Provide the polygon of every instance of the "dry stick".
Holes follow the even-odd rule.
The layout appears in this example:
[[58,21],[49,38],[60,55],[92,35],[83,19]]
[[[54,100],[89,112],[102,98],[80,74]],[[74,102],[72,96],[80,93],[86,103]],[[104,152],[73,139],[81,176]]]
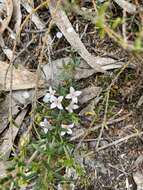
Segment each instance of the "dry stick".
[[[102,127],[102,124],[98,124],[100,125],[97,125],[91,128],[86,130],[87,131],[83,131],[79,134],[71,138],[70,141],[74,141],[84,135],[84,139],[85,137],[85,133],[86,135],[86,136],[91,132],[96,130]],[[106,125],[110,125],[120,122],[124,120],[130,116],[132,115],[132,113],[128,113],[130,114],[127,114],[123,116],[116,119],[107,121]]]
[[14,58],[13,62],[19,57],[20,57],[21,54],[25,51],[26,51],[26,50],[36,38],[36,36],[34,36],[26,45]]
[[[127,47],[127,44],[124,44],[124,43],[123,39],[121,35],[116,33],[115,31],[111,29],[106,25],[104,27],[105,32],[107,33],[109,37],[113,39],[113,40],[121,45],[123,46],[121,47]],[[130,47],[128,44],[129,47],[127,48],[131,48]]]
[[86,33],[88,28],[89,24],[86,24],[84,28],[84,30],[80,36],[81,41],[82,39]]
[[46,43],[47,38],[49,34],[49,29],[48,32],[46,32],[44,39],[44,41],[41,52],[40,53],[39,63],[36,71],[36,82],[34,96],[32,104],[32,113],[31,117],[32,121],[31,119],[31,125],[33,125],[34,124],[35,110],[37,103],[36,102],[37,100],[38,88],[40,77],[40,70],[42,63],[44,52],[44,50]]
[[104,128],[106,125],[106,121],[107,117],[106,119],[108,109],[108,105],[110,93],[111,88],[116,81],[120,75],[125,69],[128,65],[130,63],[128,63],[124,65],[113,80],[112,81],[108,88],[107,89],[107,93],[105,99],[106,97],[106,101],[105,110],[104,117],[101,130],[99,135],[96,147],[97,150],[99,145],[104,129]]
[[121,172],[125,175],[128,175],[128,173],[121,169],[117,168],[118,167],[111,165],[113,164],[108,164],[108,166]]
[[96,151],[100,151],[104,149],[108,148],[112,146],[114,146],[118,144],[131,138],[143,135],[143,131],[139,133],[134,133],[130,135],[124,137],[113,142],[103,146],[99,147]]
[[32,10],[32,12],[26,17],[21,26],[18,33],[17,32],[15,43],[14,41],[14,46],[12,52],[12,57],[10,61],[9,66],[7,70],[5,78],[4,87],[6,86],[6,78],[11,65],[14,59],[14,55],[16,48],[17,43],[17,39],[18,39],[22,30],[24,26],[28,20],[30,17],[31,19],[32,14],[34,13],[42,7],[48,4],[49,1],[47,0],[47,1],[39,5],[39,6]]
[[[36,79],[35,94],[35,102],[36,104],[37,95],[38,87],[40,72],[40,68],[42,64],[43,57],[44,53],[44,49],[46,45],[46,42],[48,38],[49,33],[51,29],[52,23],[53,23],[52,20],[49,24],[49,26],[46,33],[44,37],[44,41],[43,39],[44,42],[42,46],[42,49],[40,55],[38,67],[36,73],[37,71]],[[51,65],[51,59],[50,54],[49,56],[49,62]],[[58,2],[61,2],[59,1],[58,0],[57,5],[58,7]],[[48,52],[49,55],[50,53],[50,51],[49,53],[50,49]],[[57,8],[56,6],[55,11],[56,13],[56,8]]]
[[108,108],[108,104],[109,100],[110,90],[108,90],[107,93],[106,100],[105,111],[102,125],[99,136],[98,135],[98,140],[96,146],[96,150],[98,147],[100,142],[104,129],[105,125],[106,127],[107,114]]
[[[35,24],[38,29],[43,30],[45,27],[45,23],[42,22],[36,14],[32,14],[31,17],[32,22]],[[33,9],[30,4],[30,3],[33,4],[33,0],[32,2],[28,2],[27,0],[22,0],[21,3],[21,5],[25,8],[28,13],[30,13],[34,10]],[[48,3],[47,4],[48,6]]]
[[27,166],[36,158],[39,152],[37,149],[28,160],[27,162]]
[[95,0],[92,0],[92,2],[95,12],[98,13],[98,12]]
[[20,28],[18,34],[16,36],[16,40],[15,40],[12,52],[12,56],[10,60],[10,64],[9,62],[10,65],[7,70],[6,75],[7,76],[8,71],[10,68],[10,97],[9,112],[9,117],[11,132],[10,131],[11,137],[10,136],[11,140],[11,143],[13,143],[13,131],[12,124],[13,126],[12,115],[12,95],[13,79],[13,68],[14,58],[14,54],[16,50],[17,40],[18,39],[23,28],[27,21],[31,16],[32,14],[42,7],[42,6],[47,5],[48,1],[47,1],[43,3],[38,6],[37,8],[33,9],[33,11],[27,16],[23,22],[23,23]]
[[[34,108],[32,108],[34,111],[32,111],[32,115],[31,117],[32,121],[30,126],[29,126],[27,131],[26,132],[26,136],[29,134],[33,126],[34,122],[34,116],[35,112],[34,114],[35,109],[36,105],[37,93],[38,89],[39,77],[40,65],[42,64],[39,64],[36,72],[37,72],[36,78],[36,82],[35,91],[34,100],[32,104],[32,107]],[[47,1],[41,4],[35,9],[33,9],[33,11],[25,18],[29,19],[31,15],[35,12],[40,8],[43,6],[48,4],[49,2],[49,0],[47,0]],[[45,36],[44,46],[43,44],[41,53],[40,57],[40,59],[39,63],[42,63],[42,61],[44,49],[46,42],[46,38],[49,33],[50,29],[49,27],[48,30]],[[31,159],[32,159],[31,161],[34,159],[38,152],[36,151],[35,151],[32,156]],[[21,31],[26,22],[27,21],[23,20],[25,21],[21,27],[21,30],[19,31],[19,35]],[[31,160],[27,161],[30,162],[30,161]],[[51,28],[51,25],[50,26]]]
[[48,59],[50,67],[51,74],[50,72],[51,75],[50,79],[51,77],[51,82],[50,80],[51,84],[51,86],[54,79],[53,65],[51,58],[51,44],[48,44]]
[[127,14],[126,16],[126,11],[127,10],[123,9],[123,20],[122,29],[124,41],[125,45],[127,42],[126,29],[126,18]]
[[[42,63],[44,52],[44,48],[45,50],[46,43],[48,39],[49,33],[50,32],[53,21],[51,19],[51,22],[50,22],[46,33],[44,37],[44,41],[43,39],[44,42],[42,46],[42,51],[41,49],[40,55],[38,67],[36,71],[36,80],[35,91],[33,100],[32,104],[32,108],[31,123],[31,128],[33,124],[34,125],[35,110],[36,106],[37,99],[38,87],[40,76],[40,70]],[[54,11],[55,11],[54,14],[56,14],[56,10],[59,5],[60,0],[58,0]],[[49,63],[51,66],[51,63],[50,50],[48,51],[49,59]],[[48,6],[50,2],[51,1],[48,1]],[[49,47],[49,45],[52,45],[50,44],[48,44],[48,49]]]

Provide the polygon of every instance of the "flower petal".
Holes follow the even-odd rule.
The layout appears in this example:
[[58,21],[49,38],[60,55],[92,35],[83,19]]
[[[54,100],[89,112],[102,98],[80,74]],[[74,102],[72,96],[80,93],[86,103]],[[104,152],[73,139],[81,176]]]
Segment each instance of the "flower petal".
[[44,96],[43,101],[43,102],[48,103],[50,99],[50,94],[48,93]]
[[67,125],[61,124],[61,126],[63,129],[67,129]]
[[67,94],[65,98],[67,99],[71,99],[72,98],[70,93],[69,95],[68,93],[68,96]]
[[80,96],[82,92],[80,91],[75,91],[75,96]]
[[51,94],[50,100],[51,104],[55,99],[56,97],[52,95]]
[[62,104],[59,104],[57,105],[58,109],[62,110],[63,108]]
[[49,124],[49,123],[47,119],[45,117],[44,120],[44,126],[50,125]]
[[78,105],[74,104],[73,105],[73,109],[78,109],[80,107]]
[[60,102],[63,100],[63,96],[59,96],[58,98],[58,102],[59,100]]
[[67,133],[64,131],[63,131],[59,134],[62,136],[63,136]]
[[43,128],[45,134],[49,133],[48,132],[48,128],[44,127],[46,128]]
[[55,89],[54,91],[50,85],[49,90],[50,95],[54,95],[56,93]]
[[72,87],[70,87],[70,93],[71,95],[74,91],[75,93],[75,89]]
[[50,107],[52,109],[57,107],[57,104],[54,102],[53,102]]
[[72,108],[69,106],[65,108],[67,109],[66,110],[71,113],[73,112]]
[[70,128],[73,128],[74,127],[74,123],[71,124],[67,126]]
[[72,130],[69,128],[66,133],[70,135],[72,134]]
[[40,122],[40,126],[43,127],[45,126],[45,123],[44,122]]
[[78,101],[77,97],[73,97],[72,100],[73,103],[77,103]]

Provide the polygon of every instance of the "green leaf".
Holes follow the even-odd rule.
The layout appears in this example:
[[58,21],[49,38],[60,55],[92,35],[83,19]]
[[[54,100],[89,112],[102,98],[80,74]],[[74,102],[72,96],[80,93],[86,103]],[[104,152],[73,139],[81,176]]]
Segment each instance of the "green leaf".
[[111,25],[112,29],[116,29],[121,23],[122,25],[122,19],[119,17],[117,17],[114,21],[113,19],[112,26]]

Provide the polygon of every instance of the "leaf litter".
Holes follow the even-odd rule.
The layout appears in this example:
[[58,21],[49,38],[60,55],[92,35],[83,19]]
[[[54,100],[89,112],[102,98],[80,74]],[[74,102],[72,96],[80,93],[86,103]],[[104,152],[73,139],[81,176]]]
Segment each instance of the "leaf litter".
[[[114,70],[122,68],[126,62],[107,57],[93,56],[87,49],[76,32],[68,17],[63,9],[58,7],[56,12],[52,11],[55,9],[55,1],[50,1],[50,11],[53,21],[60,30],[72,48],[76,50],[81,57],[80,64],[74,68],[74,79],[79,81],[83,79],[87,81],[80,99],[80,105],[86,104],[88,108],[84,113],[89,112],[95,113],[95,117],[90,120],[84,115],[82,126],[76,126],[79,128],[78,133],[74,133],[71,139],[78,143],[77,147],[80,147],[80,152],[76,151],[77,159],[85,159],[86,161],[81,163],[86,165],[88,169],[87,173],[93,171],[96,173],[96,182],[90,175],[92,183],[89,185],[89,189],[104,189],[104,187],[110,188],[121,189],[125,186],[132,189],[132,182],[126,178],[126,180],[118,180],[118,176],[122,175],[125,176],[132,176],[133,173],[130,169],[130,165],[138,156],[134,155],[128,156],[128,151],[132,148],[136,148],[136,146],[142,146],[138,138],[136,143],[131,139],[120,141],[116,135],[118,130],[122,130],[122,128],[126,128],[127,124],[131,121],[130,115],[114,123],[114,119],[111,119],[118,110],[122,107],[124,111],[115,119],[120,119],[127,111],[127,116],[129,111],[126,107],[127,105],[121,102],[116,106],[114,101],[111,102],[111,109],[110,107],[108,118],[110,122],[107,121],[107,125],[111,127],[111,129],[107,126],[101,139],[101,151],[95,154],[94,150],[96,145],[97,138],[98,130],[102,125],[102,121],[104,114],[104,106],[102,107],[101,101],[105,95],[104,85],[98,85],[97,78],[95,82],[95,77],[98,78],[97,72],[103,73],[108,70],[114,74]],[[32,103],[34,90],[36,86],[36,73],[29,71],[29,69],[22,67],[14,68],[13,75],[13,84],[11,90],[11,79],[8,61],[13,57],[13,52],[10,45],[9,46],[5,45],[6,41],[5,42],[6,37],[1,36],[1,46],[5,55],[7,56],[8,60],[2,61],[0,63],[0,90],[5,91],[8,98],[9,94],[9,91],[13,90],[13,114],[16,115],[14,119],[15,123],[20,127],[29,110],[26,106]],[[65,55],[60,59],[52,60],[52,68],[49,63],[49,56],[45,55],[44,63],[41,69],[41,73],[43,72],[43,78],[40,80],[39,87],[44,89],[44,90],[39,97],[44,96],[45,91],[51,82],[51,73],[54,73],[54,85],[59,83],[63,84],[64,80],[60,79],[60,77],[64,71],[64,65],[68,65],[71,61],[70,57],[65,58]],[[14,144],[14,140],[18,134],[19,128],[14,126],[12,129],[8,128],[9,123],[8,116],[9,107],[8,102],[10,100],[2,100],[1,106],[6,108],[0,113],[2,118],[0,132],[2,135],[2,142],[0,148],[4,160],[9,158],[12,149]],[[6,1],[3,7],[4,9],[5,19],[2,20],[2,24],[0,30],[3,35],[5,34],[5,30],[8,30],[11,40],[14,40],[11,34],[9,27],[11,27],[9,23],[14,21],[15,22],[13,34],[18,33],[23,19],[21,17],[23,13],[19,1],[13,0],[15,1]],[[31,17],[31,22],[34,23],[34,28],[36,32],[44,31],[46,28],[46,23],[41,19],[37,13],[33,13]],[[32,13],[33,4],[24,0],[20,2],[28,13]],[[138,187],[142,185],[140,180],[136,179],[140,178],[137,172],[133,177]],[[127,131],[126,135],[130,137],[130,133],[135,133],[135,131],[141,129],[135,125],[131,131]],[[98,121],[97,126],[90,123],[98,116],[101,120]],[[111,90],[113,90],[112,98],[115,98],[119,87]],[[89,157],[84,154],[89,148],[93,151]],[[3,175],[5,169],[3,164],[1,161],[1,175]],[[19,111],[20,104],[23,104],[25,108]],[[51,36],[49,34],[50,43],[54,46]],[[142,106],[142,102],[137,103],[140,110]],[[101,111],[99,115],[97,108],[100,107]],[[130,62],[130,68],[135,69]],[[115,143],[119,141],[119,146]],[[101,188],[101,184],[104,184],[103,188]],[[101,180],[97,180],[99,176]],[[122,165],[124,169],[122,172]],[[6,123],[4,122],[6,117]],[[106,149],[103,152],[102,149]]]

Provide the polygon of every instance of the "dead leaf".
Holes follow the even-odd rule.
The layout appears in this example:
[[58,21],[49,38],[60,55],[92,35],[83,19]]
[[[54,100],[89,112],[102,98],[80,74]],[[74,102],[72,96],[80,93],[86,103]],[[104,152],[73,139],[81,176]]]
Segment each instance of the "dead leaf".
[[[43,71],[44,73],[43,78],[47,80],[47,81],[51,81],[52,79],[52,74],[54,77],[53,82],[55,83],[53,84],[58,84],[63,81],[62,80],[59,76],[61,76],[62,72],[64,75],[64,65],[70,64],[72,61],[73,60],[69,57],[64,57],[66,58],[63,58],[52,61],[52,68],[50,64],[47,64],[43,66]],[[80,62],[80,63],[77,67],[76,65],[75,71],[73,76],[75,80],[79,80],[85,78],[87,78],[95,73],[96,73],[95,70],[90,67],[85,61],[81,59]],[[97,62],[100,64],[103,69],[107,70],[120,68],[126,63],[122,62],[118,62],[115,60],[111,58],[107,58],[97,57]]]
[[79,115],[84,116],[94,116],[95,114],[95,110],[94,112],[95,107],[102,97],[98,97],[100,96],[97,97],[89,102],[89,104],[82,109],[79,114]]
[[11,60],[13,57],[13,53],[11,49],[6,46],[3,38],[1,34],[0,37],[0,45],[3,51],[9,60]]
[[[24,68],[21,68],[17,69],[13,68],[13,90],[17,90],[28,89],[34,88],[36,84],[35,85],[36,78],[36,74],[31,72]],[[9,91],[10,89],[10,71],[9,64],[5,63],[7,62],[1,62],[0,60],[0,85],[2,85],[3,90]],[[44,83],[45,82],[41,80],[39,84],[39,86],[43,85]],[[4,90],[5,78],[7,72],[6,84],[6,86]],[[8,74],[7,71],[7,69],[8,70]]]
[[[5,47],[2,47],[2,49],[5,54],[9,60],[12,60],[13,56],[13,51],[9,48],[7,46],[3,46]],[[14,55],[14,57],[15,57],[15,56]]]
[[143,173],[139,172],[137,172],[133,174],[133,178],[137,186],[137,190],[143,190]]
[[114,0],[119,6],[127,12],[130,13],[135,14],[137,10],[137,9],[136,5],[133,4],[125,0]]
[[80,104],[82,104],[86,103],[90,100],[96,97],[97,95],[98,97],[101,92],[102,88],[100,87],[91,86],[91,87],[86,88],[82,90],[82,94],[80,95],[79,100]]
[[9,104],[9,100],[7,97],[5,100],[1,100],[0,105],[1,109],[0,112],[0,135],[7,126],[8,124],[8,118]]
[[84,60],[80,60],[80,64],[75,68],[76,70],[75,75],[74,76],[75,80],[79,80],[85,78],[87,78],[95,73],[95,70],[90,67]]
[[34,90],[32,89],[28,90],[22,90],[14,91],[12,95],[13,100],[19,105],[21,105],[21,104],[25,106],[30,103],[31,103],[33,98],[34,92]]
[[[100,56],[96,57],[96,63],[100,65],[103,68],[101,69],[108,70],[117,69],[122,67],[125,63],[121,61],[118,61],[114,59],[106,57],[98,57]],[[88,65],[84,60],[80,60],[82,61],[80,63],[78,67],[77,65],[75,76],[74,76],[76,80],[80,80],[81,79],[86,78],[94,74],[95,72],[95,70]],[[130,66],[131,68],[131,65]]]
[[4,1],[6,8],[6,18],[5,19],[1,19],[0,22],[0,33],[3,33],[9,24],[10,21],[12,16],[13,10],[13,1],[11,0],[6,0]]
[[79,115],[85,117],[83,118],[88,118],[89,121],[93,121],[93,120],[95,117],[95,109],[94,111],[95,107],[95,100],[91,100],[88,105],[83,108],[80,112]]
[[54,76],[53,80],[52,82],[57,85],[58,84],[63,81],[62,80],[62,79],[59,78],[59,77],[64,70],[64,64],[67,65],[72,59],[69,57],[65,57],[67,58],[58,59],[54,61],[52,61],[52,68],[50,64],[47,64],[43,66],[43,73],[44,71],[43,78],[47,80],[47,81],[51,81],[52,80],[52,76]]
[[137,108],[139,108],[143,103],[143,94],[139,99],[137,104]]
[[3,141],[0,147],[0,152],[1,156],[4,160],[8,159],[13,146],[14,140],[19,130],[19,126],[20,127],[27,112],[27,108],[23,110],[22,111],[17,117],[15,120],[15,124],[16,122],[17,126],[14,125],[9,127],[9,128],[6,132],[3,138]]
[[[21,105],[21,104],[25,106],[26,106],[31,103],[32,103],[33,98],[35,93],[35,90],[33,89],[29,89],[31,90],[22,90],[14,91],[12,95],[13,100],[18,104],[16,105]],[[46,89],[39,89],[37,93],[37,99],[38,99],[44,96],[46,93],[47,92]]]
[[[9,123],[8,116],[9,118],[9,95],[10,94],[6,95],[5,96],[0,102],[0,108],[1,106],[0,113],[0,134],[6,129]],[[19,111],[18,107],[17,102],[16,103],[13,99],[12,101],[12,113],[14,118],[18,113]]]
[[143,173],[142,169],[143,163],[143,155],[140,155],[137,159],[134,164],[137,169],[138,170],[134,173],[133,174],[133,178],[137,186],[137,190],[143,190]]
[[[29,90],[22,90],[14,91],[12,95],[12,114],[14,119],[16,115],[17,116],[20,111],[19,108],[22,105],[24,105],[24,107],[27,107],[28,104],[32,103],[33,98],[35,93],[33,89]],[[9,122],[8,116],[9,118],[9,98],[10,98],[9,94],[7,95],[6,95],[5,99],[1,100],[0,98],[0,108],[1,106],[0,113],[0,133],[1,135],[8,126]],[[46,93],[47,92],[46,89],[39,89],[39,90],[37,94],[37,99],[38,99],[44,96]]]
[[86,48],[80,39],[78,34],[75,31],[67,16],[64,11],[63,11],[61,7],[56,7],[56,1],[52,0],[54,1],[50,1],[49,6],[49,7],[53,20],[61,31],[67,40],[70,44],[79,54],[96,72],[104,72],[104,68],[103,70],[100,65],[97,62],[97,58],[91,55]]

